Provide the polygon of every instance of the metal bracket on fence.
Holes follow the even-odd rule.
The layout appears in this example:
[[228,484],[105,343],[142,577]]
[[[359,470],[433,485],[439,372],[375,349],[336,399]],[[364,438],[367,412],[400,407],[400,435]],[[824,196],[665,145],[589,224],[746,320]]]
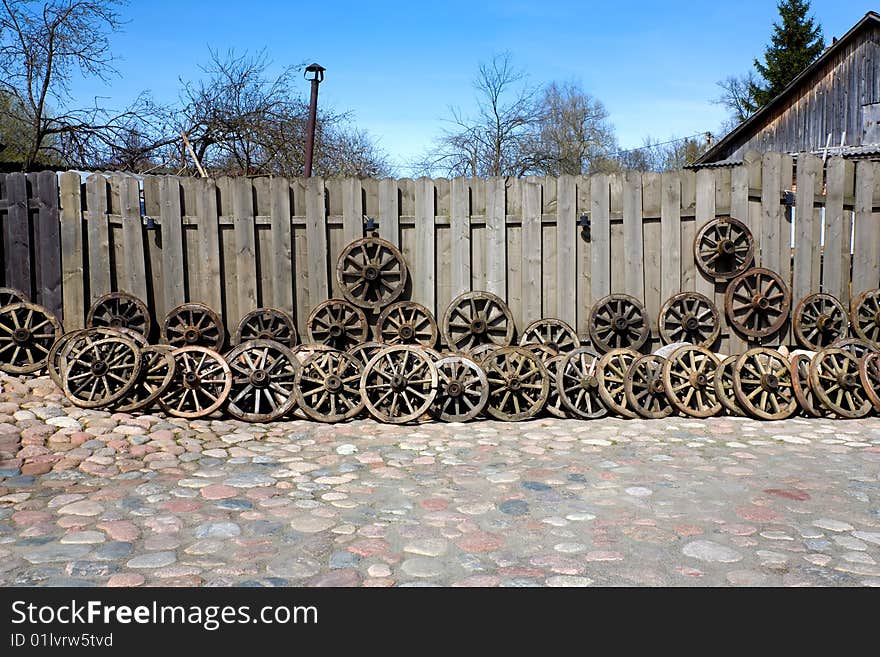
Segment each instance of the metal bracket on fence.
[[782,192],[780,202],[784,205],[791,207],[795,206],[796,202],[796,197],[794,191],[787,190]]
[[378,223],[371,217],[365,215],[364,228],[365,233],[375,233],[378,229]]
[[583,212],[580,216],[576,223],[581,227],[583,236],[586,241],[591,241],[591,222],[590,218],[586,212]]

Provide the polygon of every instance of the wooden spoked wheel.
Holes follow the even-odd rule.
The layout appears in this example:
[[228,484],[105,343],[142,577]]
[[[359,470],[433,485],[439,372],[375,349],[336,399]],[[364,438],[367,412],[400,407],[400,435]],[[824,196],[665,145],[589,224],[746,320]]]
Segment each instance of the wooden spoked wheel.
[[593,345],[603,353],[620,348],[629,348],[637,351],[650,336],[649,324],[644,307],[640,301],[631,296],[623,294],[611,294],[596,302],[590,312],[589,330]]
[[225,340],[225,334],[221,318],[216,312],[206,305],[199,303],[186,303],[172,309],[166,316],[162,328],[162,341],[174,347],[199,346],[218,351],[222,350]]
[[277,308],[269,307],[254,309],[245,315],[240,321],[233,335],[232,342],[236,345],[246,341],[258,339],[263,340],[272,340],[288,347],[295,347],[298,343],[298,336],[293,319],[290,314]]
[[482,343],[465,352],[468,356],[476,362],[479,363],[488,355],[501,347],[492,343]]
[[870,343],[876,348],[880,347],[880,288],[863,292],[858,295],[852,300],[850,318],[853,330],[858,337]]
[[331,299],[316,306],[308,317],[307,324],[307,329],[310,341],[319,344],[323,344],[344,351],[366,340],[369,328],[365,313],[359,308],[344,300],[338,299]]
[[86,330],[84,329],[79,329],[62,334],[56,339],[49,351],[46,361],[46,369],[51,379],[59,388],[63,388],[63,373],[66,369],[66,348],[74,337]]
[[822,406],[818,403],[813,394],[809,381],[809,368],[810,358],[805,354],[800,353],[792,356],[789,363],[789,367],[791,374],[793,390],[796,399],[799,405],[808,416],[815,417],[821,417],[824,415]]
[[741,417],[745,415],[736,398],[733,382],[733,369],[740,354],[728,356],[721,361],[716,370],[713,380],[713,384],[717,398],[721,405],[730,415]]
[[462,293],[452,301],[444,314],[441,324],[442,337],[449,350],[459,352],[467,352],[484,343],[489,343],[499,346],[511,345],[514,335],[515,325],[511,311],[505,302],[496,295],[486,292],[472,292]]
[[423,305],[410,301],[401,301],[387,307],[378,315],[375,332],[377,341],[390,345],[403,344],[420,344],[424,346],[431,347],[436,344],[438,336],[438,328],[432,313]]
[[599,360],[597,365],[598,393],[605,405],[613,412],[625,418],[634,418],[638,417],[637,413],[627,407],[627,401],[625,391],[626,376],[630,367],[640,355],[636,350],[626,348],[615,348],[603,355]]
[[119,336],[96,339],[85,331],[71,340],[66,358],[68,366],[62,375],[64,393],[74,405],[84,408],[96,408],[111,405],[123,398],[135,384],[141,368],[140,348],[129,338]]
[[876,411],[880,411],[880,353],[874,352],[865,357],[859,364],[859,373],[864,392]]
[[271,340],[257,339],[240,343],[226,354],[225,358],[231,372],[232,381],[226,409],[236,419],[252,422],[270,422],[281,418],[291,411],[296,402],[295,393],[295,377],[300,368],[299,361],[289,348],[282,344]]
[[304,362],[296,377],[294,392],[299,407],[310,419],[329,423],[345,421],[355,417],[363,410],[365,404],[359,385],[363,369],[359,359],[345,352],[331,351],[315,353]]
[[527,343],[520,345],[521,347],[528,350],[538,357],[544,364],[559,354],[546,344],[536,343]]
[[752,234],[746,225],[734,218],[721,217],[708,222],[699,230],[694,243],[694,256],[696,264],[703,273],[710,278],[721,281],[729,280],[743,273],[751,266],[754,259],[755,244]]
[[87,327],[103,327],[115,329],[128,329],[138,333],[146,338],[150,335],[151,325],[150,313],[145,303],[133,295],[123,292],[113,292],[100,297],[90,306],[85,323]]
[[149,407],[165,392],[173,379],[175,368],[175,362],[172,353],[173,349],[167,345],[150,345],[140,349],[141,364],[139,373],[133,386],[117,405],[116,410],[123,412],[131,412],[141,410]]
[[803,298],[797,305],[792,315],[792,322],[794,334],[798,344],[807,349],[816,351],[828,346],[836,340],[843,338],[847,335],[849,320],[845,307],[837,298],[829,294],[821,293],[815,293]]
[[843,338],[832,343],[829,347],[841,349],[850,353],[859,361],[869,354],[876,350],[875,346],[866,340],[859,338]]
[[346,352],[357,360],[358,360],[362,368],[380,351],[388,346],[386,344],[378,342],[363,342],[353,347]]
[[413,345],[429,356],[435,363],[440,360],[444,356],[439,352],[432,348],[421,345]]
[[704,295],[693,292],[684,292],[673,296],[668,299],[660,310],[658,325],[660,336],[665,344],[680,342],[686,342],[707,347],[711,347],[717,339],[720,332],[720,319],[718,311],[714,303]]
[[27,302],[28,300],[27,296],[21,291],[17,289],[8,287],[0,287],[0,308],[14,303]]
[[17,302],[0,308],[0,371],[12,374],[24,374],[36,372],[45,366],[49,352],[57,338],[61,336],[62,330],[58,320],[44,307],[28,302]]
[[797,411],[798,404],[793,391],[792,380],[789,361],[778,352],[767,348],[755,348],[747,351],[738,358],[733,370],[734,393],[742,408],[753,417],[768,420],[781,420],[789,417]]
[[430,408],[437,394],[438,374],[433,359],[421,349],[411,346],[400,345],[385,348],[369,361],[361,376],[360,389],[368,411],[375,419],[385,422],[399,424],[415,421],[422,417]]
[[725,297],[725,310],[730,324],[742,334],[751,337],[764,337],[774,334],[783,326],[789,315],[791,299],[788,288],[779,275],[769,270],[761,268],[753,268],[740,275],[729,283]]
[[862,388],[859,370],[859,363],[855,356],[841,349],[829,348],[819,352],[811,359],[809,369],[809,381],[814,395],[826,409],[843,418],[860,418],[868,414],[873,406]]
[[666,394],[663,382],[662,369],[665,358],[651,354],[639,357],[632,364],[626,373],[624,390],[628,408],[633,409],[639,416],[650,419],[658,419],[666,417],[672,413],[674,409]]
[[667,394],[671,402],[679,412],[692,417],[703,418],[713,416],[720,412],[722,406],[715,392],[714,379],[718,367],[720,363],[718,358],[706,348],[697,346],[688,346],[677,349],[671,353],[663,367],[663,378]]
[[436,361],[438,377],[438,391],[431,409],[432,416],[446,422],[466,422],[475,418],[483,412],[489,396],[489,383],[485,372],[476,362],[464,356],[448,356]]
[[557,384],[557,380],[560,366],[566,359],[566,354],[560,354],[544,362],[550,378],[550,388],[547,401],[545,405],[545,410],[551,415],[558,418],[567,418],[568,416],[562,401]]
[[550,391],[550,376],[540,359],[527,349],[520,347],[503,347],[488,354],[483,360],[482,365],[489,383],[489,399],[486,405],[486,412],[497,420],[508,422],[516,422],[536,416],[543,409]]
[[362,308],[369,308],[377,311],[395,301],[405,289],[407,278],[407,266],[401,253],[392,243],[376,237],[368,237],[351,242],[341,253],[337,263],[336,275],[344,297],[353,304]]
[[583,419],[594,419],[602,417],[608,413],[608,409],[600,397],[598,373],[599,357],[588,347],[581,347],[569,353],[558,367],[556,383],[563,407],[574,416]]
[[225,359],[217,352],[206,347],[196,346],[187,346],[176,349],[172,352],[175,362],[175,373],[171,384],[165,392],[159,396],[159,403],[165,412],[172,416],[192,419],[208,416],[222,406],[228,398],[232,385],[232,376],[230,368]]
[[520,339],[520,345],[524,346],[530,343],[543,344],[557,354],[565,354],[579,348],[581,344],[576,332],[572,327],[562,320],[551,318],[547,318],[534,321],[526,327]]
[[321,352],[338,351],[338,350],[326,345],[320,344],[300,344],[290,350],[295,356],[300,364],[304,363],[313,354]]

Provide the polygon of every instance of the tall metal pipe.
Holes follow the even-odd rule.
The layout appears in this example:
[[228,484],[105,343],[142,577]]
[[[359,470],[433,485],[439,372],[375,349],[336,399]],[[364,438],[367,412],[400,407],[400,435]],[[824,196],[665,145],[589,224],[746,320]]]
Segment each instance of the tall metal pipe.
[[[314,149],[314,143],[316,127],[316,118],[318,94],[318,87],[321,81],[323,81],[325,68],[316,63],[314,63],[306,67],[304,77],[311,82],[311,92],[308,121],[307,124],[307,141],[306,145],[304,174],[306,178],[311,178]],[[308,77],[311,73],[312,77]]]

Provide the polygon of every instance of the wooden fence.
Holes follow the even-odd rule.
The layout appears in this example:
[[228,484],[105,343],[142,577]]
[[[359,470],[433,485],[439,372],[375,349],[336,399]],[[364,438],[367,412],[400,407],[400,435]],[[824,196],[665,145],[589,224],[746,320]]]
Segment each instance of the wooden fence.
[[[724,286],[705,278],[694,264],[693,241],[700,226],[717,216],[734,216],[749,226],[756,240],[756,264],[777,271],[792,284],[793,303],[812,291],[828,291],[847,303],[851,296],[880,283],[880,214],[880,175],[874,162],[800,156],[748,153],[742,165],[689,171],[514,179],[339,179],[226,178],[214,179],[92,174],[84,180],[76,172],[0,175],[0,220],[2,224],[3,284],[21,289],[62,316],[66,329],[82,326],[89,303],[108,291],[124,290],[146,300],[159,323],[169,309],[186,301],[201,301],[220,311],[230,333],[245,313],[261,304],[291,310],[302,336],[309,311],[320,301],[341,295],[334,273],[337,256],[347,243],[363,236],[365,215],[376,220],[379,235],[401,247],[411,274],[406,297],[424,304],[440,318],[451,299],[465,290],[487,290],[507,299],[519,329],[540,316],[564,319],[586,338],[592,302],[612,292],[624,292],[643,300],[652,319],[653,346],[658,346],[656,319],[663,301],[679,291],[696,290],[714,299],[723,317]],[[733,352],[747,343],[728,329],[725,319],[719,351]],[[791,343],[788,327],[764,344]],[[588,233],[576,224],[583,213],[591,219]],[[784,195],[796,186],[793,208]]]

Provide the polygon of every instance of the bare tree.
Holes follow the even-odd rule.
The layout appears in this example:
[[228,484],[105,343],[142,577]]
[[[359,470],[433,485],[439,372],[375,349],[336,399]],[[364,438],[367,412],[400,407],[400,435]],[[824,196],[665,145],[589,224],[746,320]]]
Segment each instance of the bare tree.
[[681,138],[673,137],[663,142],[649,136],[643,140],[643,146],[618,152],[616,158],[621,169],[658,172],[679,170],[692,163],[708,149],[709,140],[693,136]]
[[742,76],[729,76],[716,84],[722,89],[721,95],[712,102],[725,106],[730,112],[731,118],[737,125],[751,116],[758,108],[755,92],[757,81],[754,73],[750,71]]

